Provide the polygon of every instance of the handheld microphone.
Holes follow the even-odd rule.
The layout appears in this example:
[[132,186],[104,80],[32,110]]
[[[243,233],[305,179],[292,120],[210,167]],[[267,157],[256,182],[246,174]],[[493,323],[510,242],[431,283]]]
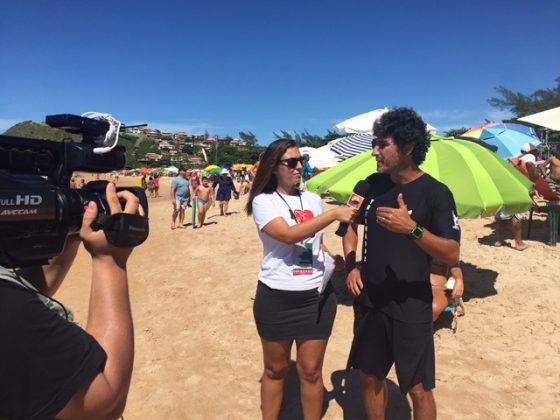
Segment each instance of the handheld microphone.
[[[370,190],[370,184],[364,180],[360,180],[355,186],[352,194],[347,203],[347,205],[356,209],[359,210],[363,203]],[[343,237],[346,235],[349,224],[341,222],[335,234],[338,236]]]

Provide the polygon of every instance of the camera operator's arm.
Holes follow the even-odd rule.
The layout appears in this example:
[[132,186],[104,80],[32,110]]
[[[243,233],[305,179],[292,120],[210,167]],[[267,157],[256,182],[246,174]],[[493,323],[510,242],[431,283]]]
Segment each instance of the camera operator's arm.
[[[85,247],[92,257],[92,282],[88,318],[86,330],[98,341],[108,355],[104,368],[89,385],[76,393],[56,418],[74,418],[87,419],[118,418],[124,410],[132,373],[134,352],[133,327],[129,297],[126,263],[132,248],[116,248],[108,243],[103,231],[92,231],[91,225],[98,213],[95,203],[91,202],[84,215],[81,234]],[[111,182],[107,187],[107,199],[112,214],[122,212],[119,200],[126,201],[124,213],[143,214],[138,198],[128,191],[117,192]]]
[[78,235],[70,235],[67,239],[63,252],[58,256],[52,259],[47,265],[36,267],[28,267],[19,269],[17,273],[36,287],[39,292],[50,297],[54,295],[67,274],[76,256],[81,240]]

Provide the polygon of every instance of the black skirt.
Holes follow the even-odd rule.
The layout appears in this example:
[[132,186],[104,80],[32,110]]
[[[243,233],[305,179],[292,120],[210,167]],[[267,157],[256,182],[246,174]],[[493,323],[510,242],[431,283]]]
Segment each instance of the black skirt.
[[254,315],[259,336],[268,341],[278,341],[302,339],[326,339],[330,337],[337,308],[337,300],[330,283],[321,295],[316,289],[297,291],[279,290],[271,288],[259,281],[253,308]]

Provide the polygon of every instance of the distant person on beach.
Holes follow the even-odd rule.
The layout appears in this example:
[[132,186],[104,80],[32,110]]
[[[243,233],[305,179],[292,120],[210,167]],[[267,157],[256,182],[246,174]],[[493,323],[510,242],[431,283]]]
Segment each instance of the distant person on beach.
[[159,195],[160,179],[159,174],[155,174],[154,177],[154,197],[159,197]]
[[560,144],[555,149],[548,158],[540,167],[541,172],[546,181],[551,182],[557,186],[560,186]]
[[219,202],[220,212],[220,216],[228,216],[228,206],[231,199],[232,191],[237,198],[239,195],[231,178],[227,169],[222,169],[218,178],[216,178],[212,186],[213,191],[218,188],[216,195],[216,201]]
[[[264,153],[246,205],[246,212],[254,218],[264,250],[253,310],[258,332],[262,342],[264,370],[261,380],[261,407],[263,419],[278,419],[283,395],[284,381],[290,368],[292,347],[295,340],[297,350],[296,367],[300,382],[304,419],[319,419],[322,411],[324,390],[322,376],[322,367],[328,339],[331,333],[336,312],[337,301],[331,285],[327,284],[321,294],[325,270],[332,258],[322,243],[322,231],[334,221],[351,222],[356,213],[355,209],[342,205],[323,213],[321,197],[308,192],[301,192],[297,189],[301,180],[302,160],[297,144],[293,140],[279,139],[270,144]],[[342,269],[342,259],[340,255],[336,260]]]
[[251,178],[249,172],[244,170],[241,175],[241,180],[240,184],[239,191],[240,196],[247,194],[250,191],[251,187]]
[[[132,248],[115,247],[108,242],[103,230],[92,230],[92,224],[96,219],[99,210],[93,200],[85,208],[79,235],[69,235],[61,254],[50,260],[49,264],[22,268],[12,271],[0,266],[0,413],[1,419],[118,419],[124,411],[132,375],[134,355],[133,321],[130,304],[127,264]],[[89,309],[85,328],[75,324],[70,310],[52,298],[63,282],[73,263],[82,242],[92,261]],[[110,213],[144,214],[137,197],[127,191],[116,192],[114,185],[110,182],[105,189]]]
[[198,227],[201,228],[203,227],[207,211],[210,204],[213,199],[213,191],[208,182],[208,177],[202,177],[202,183],[194,189],[193,196],[197,198],[198,222]]
[[191,196],[190,191],[190,186],[189,182],[186,178],[186,173],[185,168],[181,167],[177,176],[173,180],[171,184],[171,200],[173,207],[172,220],[171,229],[175,229],[177,216],[179,220],[179,228],[183,227],[185,212],[189,200]]
[[147,183],[146,174],[143,174],[141,178],[141,187],[145,190],[146,190],[148,186]]
[[[413,405],[414,419],[436,419],[436,405],[432,390],[435,386],[435,362],[432,315],[432,289],[430,285],[430,259],[435,258],[450,266],[455,265],[459,259],[460,230],[453,195],[447,187],[419,169],[431,144],[425,122],[410,108],[396,108],[385,113],[374,123],[372,153],[376,160],[378,172],[365,179],[370,185],[370,193],[366,196],[356,221],[352,223],[343,239],[343,245],[346,261],[348,290],[355,296],[355,333],[348,361],[348,368],[359,368],[363,386],[365,408],[369,418],[385,418],[388,394],[385,379],[394,363],[401,393],[410,395]],[[361,271],[356,265],[357,233],[358,223],[364,224],[363,250]]]
[[149,196],[153,198],[154,196],[155,198],[155,185],[153,176],[150,175],[148,179],[147,186],[147,188],[149,192]]
[[[432,321],[436,321],[444,310],[450,305],[456,304],[460,302],[462,306],[462,298],[464,290],[464,283],[463,274],[459,264],[449,267],[446,264],[436,260],[432,260],[430,279],[433,297],[432,310],[433,314]],[[454,280],[452,289],[447,288],[450,277]]]

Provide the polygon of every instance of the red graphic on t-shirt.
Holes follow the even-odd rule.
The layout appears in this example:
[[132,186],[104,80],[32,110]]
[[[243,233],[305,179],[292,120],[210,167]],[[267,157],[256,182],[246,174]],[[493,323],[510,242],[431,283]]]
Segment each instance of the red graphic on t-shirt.
[[302,212],[301,210],[297,209],[294,211],[294,215],[298,223],[303,223],[307,221],[312,219],[314,216],[313,212],[309,210],[305,210]]

